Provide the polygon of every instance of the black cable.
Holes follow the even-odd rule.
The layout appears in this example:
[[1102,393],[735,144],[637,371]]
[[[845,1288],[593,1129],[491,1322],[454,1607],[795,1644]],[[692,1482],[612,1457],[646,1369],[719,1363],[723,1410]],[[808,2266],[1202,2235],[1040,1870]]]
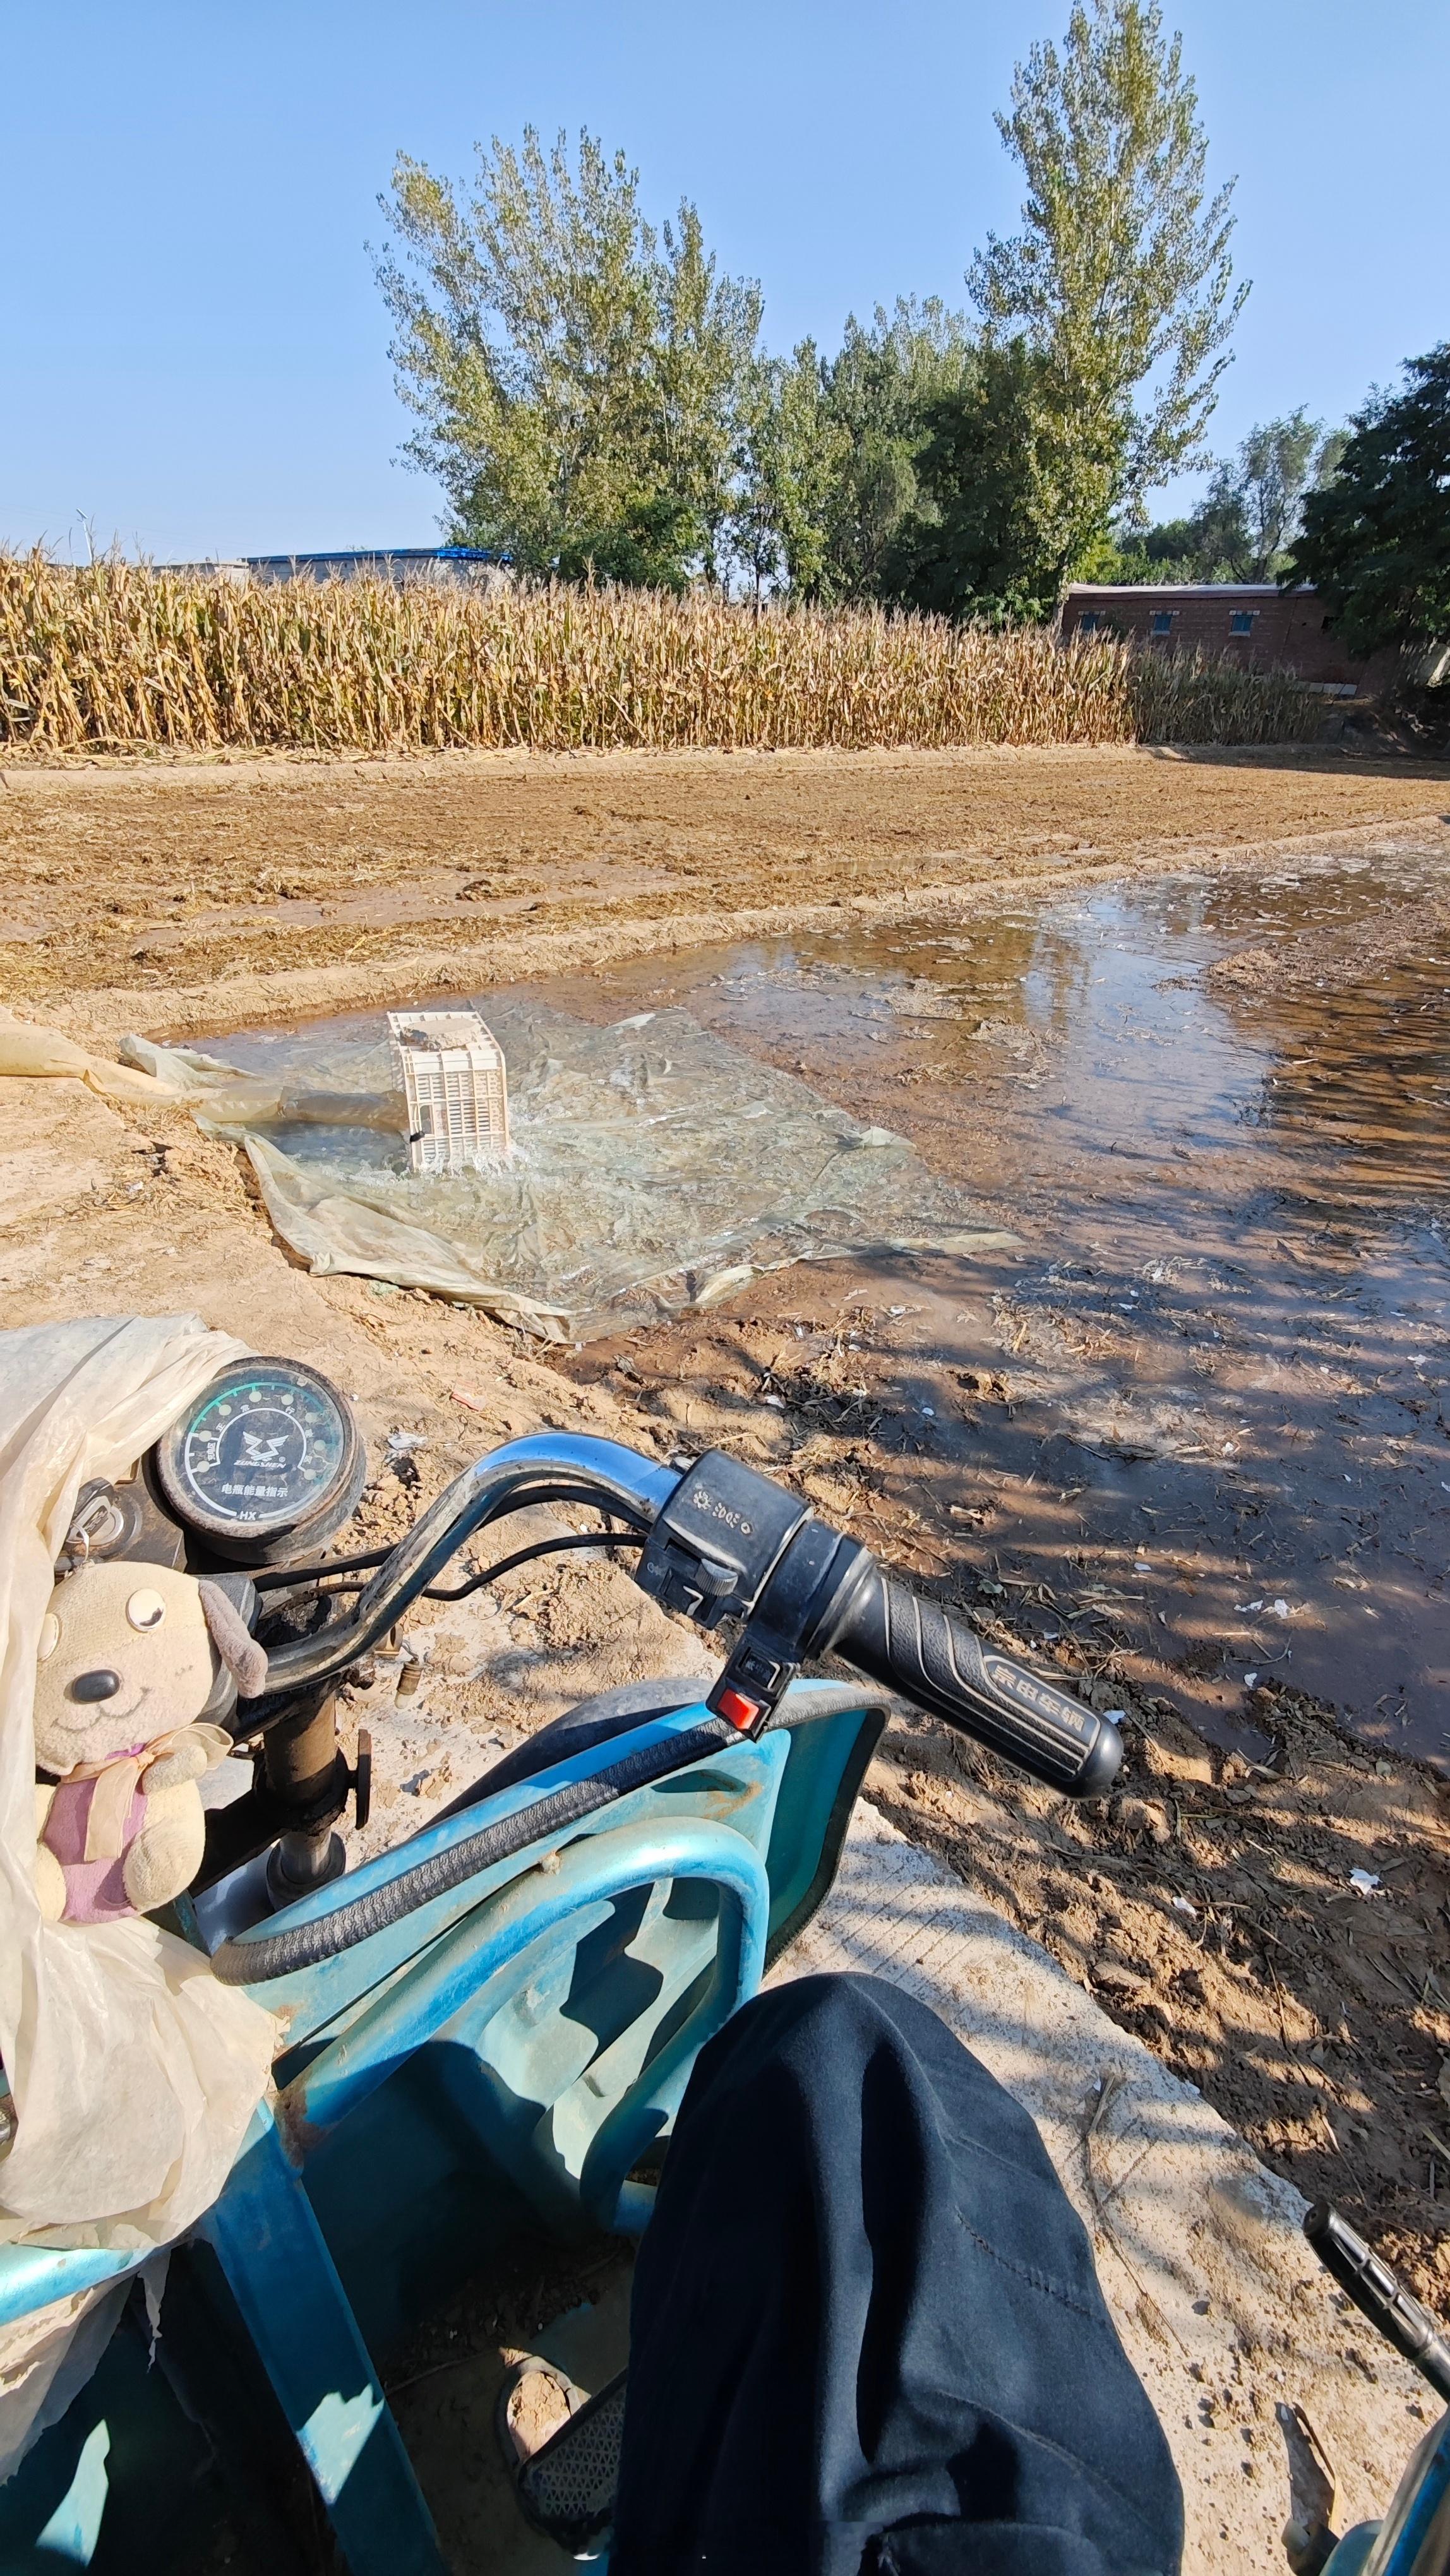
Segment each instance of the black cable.
[[260,1570],[250,1575],[254,1588],[259,1592],[316,1582],[340,1573],[351,1573],[360,1569],[377,1569],[393,1552],[393,1546],[388,1545],[319,1564],[281,1567]]
[[[253,1574],[251,1579],[257,1592],[296,1587],[382,1566],[395,1551],[396,1542],[319,1564],[264,1569]],[[575,1502],[598,1508],[606,1523],[603,1541],[609,1545],[627,1543],[622,1534],[609,1527],[612,1516],[621,1517],[646,1536],[649,1524],[617,1503],[606,1508],[599,1503],[597,1493],[587,1488],[562,1485],[548,1488],[536,1496],[509,1497],[503,1511],[490,1516],[479,1528],[489,1526],[494,1518],[507,1517],[514,1510],[548,1502]],[[359,1584],[334,1583],[332,1588],[338,1592],[365,1588]],[[458,1598],[460,1593],[427,1593],[422,1597]]]
[[491,1512],[479,1527],[490,1526],[495,1519],[511,1516],[514,1511],[557,1503],[575,1503],[591,1508],[607,1520],[612,1515],[621,1518],[628,1526],[647,1535],[652,1523],[651,1517],[614,1498],[606,1505],[601,1501],[597,1488],[581,1483],[562,1482],[540,1486],[537,1490],[515,1489],[503,1499],[501,1507]]
[[[532,1544],[476,1572],[469,1580],[457,1587],[426,1587],[418,1598],[429,1600],[454,1601],[467,1597],[483,1585],[531,1561],[568,1550],[592,1547],[599,1551],[620,1546],[644,1547],[647,1535],[635,1532],[586,1532],[568,1534]],[[324,1599],[365,1588],[365,1575],[357,1574],[332,1583],[318,1596]],[[315,1570],[317,1574],[330,1573],[331,1568]]]
[[428,1587],[420,1597],[429,1600],[458,1601],[497,1578],[532,1560],[573,1549],[592,1547],[600,1551],[606,1543],[644,1547],[646,1540],[644,1533],[611,1533],[586,1532],[568,1534],[550,1540],[537,1542],[479,1571],[463,1584],[452,1588]]

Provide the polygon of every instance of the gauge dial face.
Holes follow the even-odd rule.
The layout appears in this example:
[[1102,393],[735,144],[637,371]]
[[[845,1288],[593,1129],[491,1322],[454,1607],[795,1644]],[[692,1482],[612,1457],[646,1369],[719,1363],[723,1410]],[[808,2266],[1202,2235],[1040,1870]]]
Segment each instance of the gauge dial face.
[[192,1525],[207,1532],[259,1538],[317,1520],[347,1480],[358,1447],[346,1401],[319,1375],[292,1362],[257,1361],[224,1372],[167,1435],[159,1456],[161,1479],[174,1508]]

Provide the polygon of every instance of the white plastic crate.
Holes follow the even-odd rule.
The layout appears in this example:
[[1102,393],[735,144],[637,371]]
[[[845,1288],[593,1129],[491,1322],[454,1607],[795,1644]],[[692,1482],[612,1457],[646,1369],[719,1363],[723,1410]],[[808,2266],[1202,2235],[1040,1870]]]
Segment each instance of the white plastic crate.
[[468,1011],[388,1013],[390,1033],[407,1103],[411,1170],[420,1173],[450,1173],[507,1161],[510,1151],[506,1072],[503,1052],[478,1014]]

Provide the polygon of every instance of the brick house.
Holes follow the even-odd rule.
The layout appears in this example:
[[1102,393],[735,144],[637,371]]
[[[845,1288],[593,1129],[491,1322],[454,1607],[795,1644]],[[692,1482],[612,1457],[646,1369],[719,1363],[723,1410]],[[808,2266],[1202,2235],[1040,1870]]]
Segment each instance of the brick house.
[[1078,584],[1069,589],[1061,610],[1060,631],[1064,641],[1096,634],[1119,635],[1156,651],[1196,648],[1207,654],[1227,657],[1250,669],[1287,669],[1329,694],[1375,696],[1388,685],[1397,668],[1398,655],[1384,650],[1366,661],[1351,656],[1331,630],[1311,585],[1284,591],[1274,583],[1217,584],[1110,585]]

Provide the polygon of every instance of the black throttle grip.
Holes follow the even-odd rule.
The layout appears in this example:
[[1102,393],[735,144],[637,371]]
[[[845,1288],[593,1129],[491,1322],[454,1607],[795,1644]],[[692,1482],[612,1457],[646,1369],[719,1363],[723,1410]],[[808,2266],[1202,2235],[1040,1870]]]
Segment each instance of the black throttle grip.
[[870,1564],[854,1587],[830,1642],[832,1650],[961,1732],[970,1735],[1052,1787],[1078,1798],[1101,1794],[1109,1788],[1121,1764],[1123,1748],[1119,1729],[1035,1672],[980,1641],[972,1628]]

